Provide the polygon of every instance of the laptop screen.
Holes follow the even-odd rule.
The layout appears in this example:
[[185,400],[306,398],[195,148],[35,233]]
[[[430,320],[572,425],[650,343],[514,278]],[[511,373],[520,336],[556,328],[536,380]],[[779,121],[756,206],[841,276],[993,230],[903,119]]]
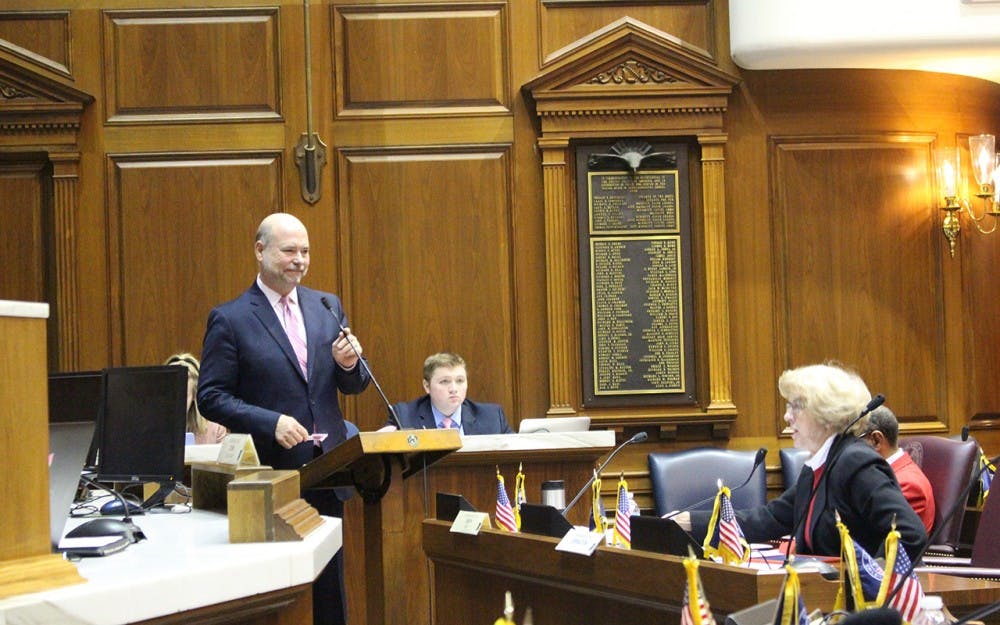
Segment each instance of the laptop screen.
[[590,417],[582,416],[574,417],[532,418],[524,419],[520,422],[518,433],[522,434],[535,433],[560,432],[581,432],[588,431],[590,426]]
[[91,422],[62,422],[49,424],[49,441],[50,449],[49,464],[50,532],[53,549],[58,545],[63,533],[78,487],[85,460],[93,438],[95,424]]

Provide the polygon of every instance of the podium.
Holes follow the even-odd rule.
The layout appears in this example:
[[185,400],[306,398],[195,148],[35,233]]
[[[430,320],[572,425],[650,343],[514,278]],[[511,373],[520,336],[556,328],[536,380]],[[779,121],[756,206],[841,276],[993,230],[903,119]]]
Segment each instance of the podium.
[[50,531],[48,452],[48,422],[46,325],[49,312],[48,304],[0,300],[0,349],[8,356],[0,364],[0,420],[4,431],[0,438],[0,458],[4,479],[0,481],[0,498],[6,502],[17,502],[17,510],[9,512],[0,526],[0,597],[36,591],[58,586],[84,582],[75,565],[52,553]]
[[[361,549],[363,567],[346,566],[350,560],[345,549],[345,582],[349,582],[352,575],[362,575],[365,581],[363,594],[348,592],[348,604],[350,608],[363,596],[363,608],[369,623],[404,623],[407,613],[399,611],[400,593],[406,593],[407,584],[406,571],[396,563],[400,556],[408,553],[407,538],[399,529],[403,519],[404,480],[422,471],[462,446],[460,434],[454,429],[388,431],[386,432],[362,432],[299,468],[301,488],[333,488],[353,486],[360,495],[364,505],[363,526],[360,532],[344,530],[344,546],[355,545],[354,553]],[[345,510],[345,529],[348,515]]]
[[[353,625],[430,625],[430,569],[421,549],[422,521],[435,515],[435,492],[461,493],[478,510],[493,515],[497,492],[495,475],[498,467],[506,479],[508,493],[512,494],[518,465],[524,463],[528,501],[541,501],[541,482],[552,479],[564,479],[567,493],[573,493],[584,485],[598,460],[614,447],[614,433],[593,431],[584,433],[464,436],[462,449],[433,463],[428,459],[428,469],[417,479],[393,480],[389,490],[377,506],[358,497],[345,502],[344,527],[345,582],[348,600],[348,620]],[[578,522],[586,523],[588,505],[579,505],[575,511]],[[416,458],[408,475],[424,467],[422,459]],[[354,455],[365,440],[353,443]],[[341,474],[334,485],[347,483]],[[381,545],[375,544],[378,536],[382,539]],[[340,447],[328,453],[339,453]],[[357,540],[363,533],[364,541]]]

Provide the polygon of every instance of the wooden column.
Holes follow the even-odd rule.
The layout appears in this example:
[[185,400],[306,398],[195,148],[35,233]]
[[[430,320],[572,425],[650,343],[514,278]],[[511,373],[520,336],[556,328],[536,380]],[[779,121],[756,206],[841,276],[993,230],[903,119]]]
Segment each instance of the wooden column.
[[74,371],[80,369],[80,334],[79,323],[77,253],[78,176],[80,153],[50,153],[49,157],[53,164],[53,202],[56,275],[56,297],[57,307],[56,321],[58,342],[58,368],[63,371]]
[[540,139],[539,143],[542,153],[545,211],[549,361],[549,383],[550,405],[547,414],[551,416],[575,415],[575,398],[578,394],[573,382],[577,377],[565,374],[576,369],[575,356],[578,352],[575,330],[578,326],[578,314],[575,267],[576,242],[575,227],[575,207],[570,204],[568,163],[569,143],[566,137]]
[[730,330],[728,303],[729,299],[728,286],[725,199],[725,145],[727,138],[724,134],[698,135],[702,156],[703,233],[705,245],[706,321],[708,345],[709,401],[706,411],[735,409],[731,395]]

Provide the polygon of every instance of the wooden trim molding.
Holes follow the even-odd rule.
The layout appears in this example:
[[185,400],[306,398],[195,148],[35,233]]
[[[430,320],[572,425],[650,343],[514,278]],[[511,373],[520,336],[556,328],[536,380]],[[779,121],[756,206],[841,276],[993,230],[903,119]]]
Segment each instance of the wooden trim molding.
[[76,255],[76,216],[79,212],[78,181],[80,166],[79,132],[84,109],[95,100],[93,96],[68,85],[61,76],[44,74],[9,51],[0,48],[0,141],[7,151],[46,154],[53,167],[52,223],[54,230],[51,238],[56,244],[53,252],[56,275],[51,282],[56,290],[49,298],[56,308],[51,317],[55,327],[56,363],[61,371],[77,370],[80,364],[78,314],[79,294]]

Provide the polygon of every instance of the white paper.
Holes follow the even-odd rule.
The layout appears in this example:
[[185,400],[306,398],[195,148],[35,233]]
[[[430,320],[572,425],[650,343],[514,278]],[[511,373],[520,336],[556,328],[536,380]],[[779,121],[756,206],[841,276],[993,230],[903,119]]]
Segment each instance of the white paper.
[[585,528],[575,527],[569,530],[556,547],[556,550],[590,556],[605,539],[604,534],[592,532]]
[[484,512],[459,511],[453,523],[450,531],[456,533],[460,533],[472,535],[477,535],[483,526],[489,527],[489,521],[488,514]]

